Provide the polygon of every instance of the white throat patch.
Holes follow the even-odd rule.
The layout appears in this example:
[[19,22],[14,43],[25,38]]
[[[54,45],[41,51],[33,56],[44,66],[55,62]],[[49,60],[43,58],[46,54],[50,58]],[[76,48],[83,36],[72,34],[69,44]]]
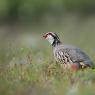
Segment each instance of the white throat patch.
[[52,44],[53,44],[54,40],[54,38],[50,35],[48,35],[46,39]]

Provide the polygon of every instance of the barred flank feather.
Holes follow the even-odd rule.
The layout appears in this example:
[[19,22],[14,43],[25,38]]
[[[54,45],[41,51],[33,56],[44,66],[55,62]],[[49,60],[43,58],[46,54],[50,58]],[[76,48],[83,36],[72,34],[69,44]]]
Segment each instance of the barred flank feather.
[[68,65],[68,66],[73,64],[77,64],[78,68],[80,69],[81,68],[82,69],[88,67],[89,67],[93,68],[93,66],[92,62],[88,56],[78,48],[70,46],[64,46],[62,44],[58,45],[52,49],[54,49],[53,53],[54,51],[54,56],[57,62],[59,63]]

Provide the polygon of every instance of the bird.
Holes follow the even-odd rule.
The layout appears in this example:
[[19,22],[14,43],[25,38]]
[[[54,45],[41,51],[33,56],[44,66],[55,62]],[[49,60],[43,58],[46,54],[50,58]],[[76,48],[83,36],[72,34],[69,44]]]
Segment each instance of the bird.
[[56,60],[57,63],[62,64],[64,69],[70,68],[74,71],[77,71],[81,69],[88,68],[92,68],[93,70],[94,66],[94,65],[92,61],[88,55],[83,51],[79,48],[75,46],[71,45],[64,45],[60,40],[60,39],[56,33],[52,32],[48,32],[44,34],[43,37],[45,39],[49,41],[49,42],[52,46],[53,53],[52,51],[55,60]]

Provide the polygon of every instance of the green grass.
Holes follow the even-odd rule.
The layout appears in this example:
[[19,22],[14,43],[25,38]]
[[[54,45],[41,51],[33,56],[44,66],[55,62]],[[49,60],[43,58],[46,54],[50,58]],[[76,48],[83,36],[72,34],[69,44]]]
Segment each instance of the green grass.
[[[74,83],[75,85],[78,84],[78,88],[80,88],[77,93],[79,94],[77,95],[94,95],[95,93],[94,89],[95,81],[95,70],[92,70],[80,71],[76,73],[74,73],[70,71],[64,71],[61,67],[50,60],[50,61],[46,59],[47,61],[36,62],[38,61],[32,60],[32,56],[33,52],[29,49],[27,53],[26,52],[19,55],[19,53],[10,61],[11,62],[5,65],[2,65],[0,69],[0,94],[3,95],[23,95],[21,94],[28,95],[26,94],[31,95],[63,95],[67,94],[69,90],[73,85],[71,85],[71,81],[75,81]],[[36,52],[34,57],[38,54]],[[44,55],[43,53],[43,56],[46,56],[46,54]],[[81,78],[79,79],[77,81],[77,78]],[[36,59],[35,57],[34,59]]]
[[[3,95],[72,95],[72,93],[76,93],[74,92],[70,92],[71,94],[69,94],[70,88],[71,89],[73,89],[73,90],[76,89],[76,85],[78,85],[77,89],[78,87],[77,95],[94,95],[95,93],[94,89],[95,81],[95,70],[91,70],[87,69],[86,71],[80,71],[76,73],[73,72],[68,70],[69,71],[64,71],[60,66],[54,62],[53,61],[50,57],[50,54],[46,51],[48,50],[33,50],[30,48],[25,48],[25,46],[22,50],[19,46],[19,49],[15,51],[14,52],[10,50],[9,58],[11,59],[9,62],[4,64],[2,63],[0,67],[0,94]],[[75,86],[74,88],[74,89],[72,87]],[[74,84],[71,83],[74,82]],[[13,55],[12,57],[11,54]],[[13,54],[11,53],[15,53]]]

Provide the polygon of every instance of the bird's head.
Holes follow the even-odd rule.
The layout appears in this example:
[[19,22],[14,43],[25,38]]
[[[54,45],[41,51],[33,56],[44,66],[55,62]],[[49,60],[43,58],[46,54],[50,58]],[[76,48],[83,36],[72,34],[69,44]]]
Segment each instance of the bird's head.
[[51,43],[50,44],[54,45],[55,44],[61,43],[59,38],[56,33],[50,32],[47,33],[42,36]]

